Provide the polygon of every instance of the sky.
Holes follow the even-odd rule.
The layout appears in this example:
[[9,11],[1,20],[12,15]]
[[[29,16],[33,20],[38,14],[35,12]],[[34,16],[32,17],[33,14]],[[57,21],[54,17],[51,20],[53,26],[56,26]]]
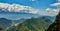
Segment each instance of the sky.
[[[57,6],[60,7],[60,2],[59,4],[58,1],[60,1],[60,0],[0,0],[0,9],[3,9],[1,10],[0,11],[0,12],[3,11],[7,12],[5,11],[9,12],[17,12],[21,13],[20,12],[26,13],[30,14],[29,13],[41,15],[46,16],[56,16],[58,13],[60,9],[59,7],[59,9],[58,11]],[[16,14],[13,15],[10,13],[9,16],[5,14],[7,13],[2,13],[4,14],[0,13],[0,17],[12,18],[12,16],[14,20],[15,16],[17,19],[19,17],[20,19],[20,14],[19,16]],[[27,16],[26,14],[25,18]],[[28,17],[30,18],[29,15]],[[10,17],[10,15],[11,15],[11,16]],[[17,18],[17,16],[18,16],[18,17]],[[22,16],[21,15],[21,17],[22,17]]]
[[0,0],[1,3],[5,3],[14,4],[21,4],[19,5],[29,6],[35,8],[42,10],[45,10],[47,8],[56,8],[52,6],[49,5],[56,2],[58,0]]

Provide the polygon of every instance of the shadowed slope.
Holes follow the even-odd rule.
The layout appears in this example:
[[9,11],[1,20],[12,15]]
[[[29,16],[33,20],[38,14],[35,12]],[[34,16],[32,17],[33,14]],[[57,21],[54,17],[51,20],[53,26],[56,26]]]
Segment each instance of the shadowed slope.
[[60,31],[60,11],[59,13],[56,17],[56,19],[54,23],[50,25],[48,29],[46,30],[49,31]]

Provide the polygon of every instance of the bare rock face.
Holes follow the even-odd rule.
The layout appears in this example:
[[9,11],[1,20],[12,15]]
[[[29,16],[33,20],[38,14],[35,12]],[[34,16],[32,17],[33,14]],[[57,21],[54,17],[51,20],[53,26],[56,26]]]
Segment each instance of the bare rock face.
[[50,25],[48,29],[46,30],[49,31],[60,31],[60,11],[59,13],[56,17],[56,19],[54,23]]

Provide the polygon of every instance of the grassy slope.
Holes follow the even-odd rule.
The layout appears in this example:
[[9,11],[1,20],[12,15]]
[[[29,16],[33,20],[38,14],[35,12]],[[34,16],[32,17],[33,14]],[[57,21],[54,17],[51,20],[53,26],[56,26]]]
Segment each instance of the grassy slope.
[[48,27],[50,24],[49,22],[51,21],[48,19],[36,18],[30,18],[32,19],[27,19],[27,20],[20,24],[16,27],[8,31],[45,31]]

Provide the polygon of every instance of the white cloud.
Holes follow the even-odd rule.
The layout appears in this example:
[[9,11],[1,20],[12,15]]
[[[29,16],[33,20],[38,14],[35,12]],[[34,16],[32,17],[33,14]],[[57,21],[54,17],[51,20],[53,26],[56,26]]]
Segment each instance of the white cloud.
[[55,9],[48,8],[44,11],[38,11],[37,13],[41,15],[46,15],[53,16],[58,14],[59,10]]
[[57,0],[59,1],[60,1],[60,0]]
[[57,2],[50,5],[53,6],[60,7],[60,0],[57,0]]
[[18,4],[10,4],[4,3],[0,3],[0,8],[3,9],[7,9],[9,11],[14,11],[18,12],[22,10],[27,10],[31,8],[32,7],[27,6],[23,6]]
[[51,6],[59,6],[60,8],[60,3],[53,3],[55,4],[51,4]]
[[[0,3],[0,9],[3,9],[4,11],[15,12],[24,12],[33,13],[37,13],[38,10],[33,8],[29,6],[24,6],[17,4],[12,4],[4,3]],[[36,11],[35,12],[35,10],[36,10]]]
[[57,14],[60,10],[60,0],[57,0],[57,2],[49,5],[54,6],[58,7],[56,8],[58,9],[53,9],[53,12],[54,10]]
[[[4,3],[0,3],[0,9],[3,9],[4,11],[15,12],[22,12],[35,14],[45,15],[49,16],[47,15],[57,15],[58,12],[54,11],[51,10],[53,9],[47,8],[46,12],[44,9],[44,11],[37,9],[35,9],[29,6],[24,6],[17,4],[12,4]],[[49,11],[49,12],[48,13],[48,11]]]
[[56,14],[57,15],[59,11],[60,10],[56,9],[47,8],[46,11],[50,13]]

